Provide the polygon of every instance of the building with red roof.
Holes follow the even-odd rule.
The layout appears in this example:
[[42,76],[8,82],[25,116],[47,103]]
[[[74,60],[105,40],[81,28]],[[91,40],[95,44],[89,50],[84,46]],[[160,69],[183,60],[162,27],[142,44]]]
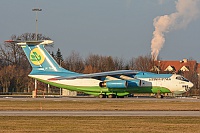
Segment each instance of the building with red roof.
[[179,61],[165,60],[155,61],[155,64],[152,70],[153,71],[165,73],[176,73],[178,74],[184,72],[192,72],[190,71],[200,73],[200,64],[196,62],[198,61],[192,60],[182,59],[184,60]]

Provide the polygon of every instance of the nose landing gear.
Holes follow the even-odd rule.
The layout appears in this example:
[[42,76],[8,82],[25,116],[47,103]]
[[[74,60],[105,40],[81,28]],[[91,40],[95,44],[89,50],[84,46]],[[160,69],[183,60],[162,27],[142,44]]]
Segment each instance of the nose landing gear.
[[164,97],[163,93],[162,95],[159,89],[156,95],[156,98],[164,98]]

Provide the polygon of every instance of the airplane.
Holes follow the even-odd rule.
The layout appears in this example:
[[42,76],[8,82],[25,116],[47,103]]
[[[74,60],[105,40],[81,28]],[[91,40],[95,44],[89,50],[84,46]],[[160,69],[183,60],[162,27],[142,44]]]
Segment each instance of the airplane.
[[104,72],[87,74],[83,74],[70,71],[63,68],[58,64],[45,48],[45,45],[52,44],[53,42],[52,40],[32,41],[25,41],[25,42],[10,40],[4,41],[6,42],[15,43],[21,46],[25,53],[32,67],[32,70],[28,76],[50,85],[69,90],[81,92],[92,95],[97,96],[101,98],[109,97],[110,98],[119,97],[123,97],[129,94],[136,93],[148,93],[161,94],[168,93],[181,94],[189,91],[192,86],[193,88],[193,83],[187,79],[180,75],[174,74],[159,74],[148,72],[133,70],[121,70]]

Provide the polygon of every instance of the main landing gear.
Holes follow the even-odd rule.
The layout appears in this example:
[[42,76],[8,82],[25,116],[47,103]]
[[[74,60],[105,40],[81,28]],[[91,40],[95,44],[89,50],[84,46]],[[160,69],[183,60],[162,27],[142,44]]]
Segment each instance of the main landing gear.
[[115,94],[111,94],[107,95],[103,94],[99,94],[99,98],[124,98],[124,96],[118,96]]
[[116,95],[114,94],[110,94],[109,93],[108,98],[116,98]]
[[99,98],[106,98],[106,95],[104,94],[99,94]]

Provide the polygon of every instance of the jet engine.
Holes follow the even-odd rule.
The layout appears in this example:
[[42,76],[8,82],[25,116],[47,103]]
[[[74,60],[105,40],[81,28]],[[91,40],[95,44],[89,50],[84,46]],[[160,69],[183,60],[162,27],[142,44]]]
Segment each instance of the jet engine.
[[100,82],[99,85],[101,87],[106,87],[110,89],[124,89],[130,87],[137,87],[141,86],[141,80],[135,79],[133,80],[115,80]]
[[141,80],[137,79],[133,79],[135,80],[128,80],[128,87],[137,87],[141,86]]
[[110,89],[112,88],[113,89],[123,89],[128,87],[128,82],[125,80],[112,80],[110,81],[104,82],[100,82],[99,85],[101,87],[106,87]]

